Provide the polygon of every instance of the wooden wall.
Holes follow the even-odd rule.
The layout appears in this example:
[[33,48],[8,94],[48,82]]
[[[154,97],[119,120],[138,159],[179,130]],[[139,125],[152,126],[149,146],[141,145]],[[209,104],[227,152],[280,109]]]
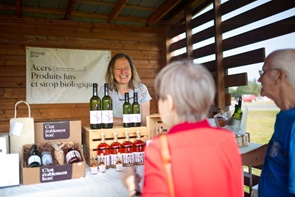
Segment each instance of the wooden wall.
[[[14,115],[14,106],[17,101],[22,100],[26,100],[26,65],[25,50],[26,46],[36,47],[81,49],[102,50],[111,50],[112,54],[123,52],[129,54],[134,60],[139,74],[143,82],[148,88],[150,93],[153,98],[151,102],[151,113],[155,113],[158,111],[154,97],[153,82],[155,76],[163,65],[164,57],[162,50],[165,46],[164,30],[160,28],[151,28],[97,24],[83,23],[75,23],[67,21],[31,20],[22,20],[15,18],[0,18],[0,116],[0,132],[5,132],[9,131],[9,121]],[[83,103],[81,104],[31,104],[31,113],[36,121],[66,119],[70,120],[79,119],[82,121],[82,125],[89,125],[89,103]],[[26,104],[20,104],[18,108],[18,117],[22,117],[27,116]]]
[[[252,23],[263,20],[267,18],[281,13],[295,7],[295,1],[270,1],[241,13],[234,16],[222,22],[221,17],[232,12],[244,7],[253,2],[253,0],[237,1],[227,1],[222,4],[217,0],[213,1],[206,1],[199,6],[193,9],[186,9],[186,15],[179,21],[170,27],[167,37],[174,38],[185,32],[187,36],[167,46],[167,52],[172,53],[180,49],[186,48],[186,52],[181,54],[170,57],[170,61],[175,61],[185,58],[194,59],[214,55],[214,60],[202,63],[211,71],[216,83],[217,93],[215,101],[215,107],[212,107],[211,112],[217,113],[219,108],[225,109],[231,105],[231,96],[228,92],[228,88],[236,86],[243,86],[248,85],[248,77],[246,72],[229,75],[227,69],[234,68],[239,68],[253,64],[262,63],[265,58],[265,47],[253,47],[247,51],[243,52],[238,48],[291,33],[295,32],[295,24],[294,26],[295,15],[279,21],[275,21],[269,24],[242,32],[242,31],[235,35],[227,38],[222,38],[222,34],[230,32]],[[193,29],[210,22],[214,20],[214,24],[209,25],[205,28],[195,33],[191,33]],[[192,46],[214,37],[214,43],[209,42],[194,49]],[[236,54],[224,57],[223,51],[236,50]],[[213,8],[193,18],[201,10],[205,9],[208,5],[212,5]]]

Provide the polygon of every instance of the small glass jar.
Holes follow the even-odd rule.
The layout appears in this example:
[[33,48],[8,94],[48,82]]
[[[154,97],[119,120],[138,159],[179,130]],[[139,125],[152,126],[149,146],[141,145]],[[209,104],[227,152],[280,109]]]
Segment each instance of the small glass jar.
[[226,126],[228,124],[228,120],[222,109],[219,109],[219,113],[215,115],[214,116],[215,123],[217,127],[221,127],[221,128]]
[[241,134],[237,134],[236,137],[237,142],[238,146],[243,146],[243,138]]
[[80,152],[73,147],[74,146],[72,146],[68,148],[68,151],[66,155],[66,162],[67,164],[71,164],[77,162],[81,162],[82,160],[82,158]]
[[123,169],[123,164],[121,160],[121,156],[120,153],[118,153],[118,157],[116,161],[116,170],[117,172],[121,172]]
[[102,153],[100,156],[100,161],[98,165],[99,170],[101,173],[105,173],[106,171],[106,167],[103,155]]
[[248,140],[249,142],[248,134],[246,133],[242,135],[243,141],[242,140],[243,146],[248,146]]
[[53,159],[51,153],[48,151],[43,151],[41,155],[42,164],[43,166],[48,165],[53,165]]
[[96,159],[95,155],[93,155],[91,160],[90,167],[90,174],[94,175],[98,173],[97,158]]

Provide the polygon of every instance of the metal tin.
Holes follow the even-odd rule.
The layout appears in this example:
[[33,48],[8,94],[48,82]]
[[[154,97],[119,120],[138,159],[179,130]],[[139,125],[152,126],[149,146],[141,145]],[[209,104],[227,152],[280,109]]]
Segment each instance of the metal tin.
[[246,133],[242,135],[243,141],[242,142],[243,146],[248,146],[248,139],[249,141],[248,134]]
[[243,146],[243,139],[242,135],[238,134],[237,133],[236,138],[238,146]]
[[41,156],[42,160],[42,165],[53,165],[53,159],[51,153],[46,151],[43,151],[41,155],[43,156]]

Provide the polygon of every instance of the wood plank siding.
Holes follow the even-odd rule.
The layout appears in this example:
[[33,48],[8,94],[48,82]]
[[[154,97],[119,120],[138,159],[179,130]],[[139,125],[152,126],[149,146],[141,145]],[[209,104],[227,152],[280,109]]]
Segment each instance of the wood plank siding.
[[[216,56],[214,61],[202,62],[210,71],[215,79],[217,92],[215,103],[211,110],[213,116],[219,108],[227,108],[231,103],[231,97],[228,93],[228,88],[235,86],[243,86],[248,84],[248,80],[247,73],[241,73],[232,75],[228,75],[228,69],[241,67],[263,62],[265,57],[265,48],[253,48],[248,51],[239,53],[231,56],[223,57],[223,52],[228,51],[284,35],[295,32],[294,20],[295,22],[295,15],[288,18],[246,31],[228,38],[222,38],[222,34],[235,30],[244,26],[277,14],[295,7],[295,1],[270,1],[238,14],[226,20],[220,20],[220,18],[227,14],[254,2],[254,0],[236,1],[227,1],[222,4],[217,0],[209,2],[207,1],[195,8],[189,13],[194,17],[189,22],[189,26],[193,29],[205,24],[212,22],[211,25],[195,33],[191,33],[191,30],[187,30],[188,25],[184,24],[189,20],[185,18],[170,26],[170,31],[167,39],[171,39],[180,35],[191,36],[191,38],[182,37],[175,42],[167,46],[168,53],[174,54],[173,52],[184,48],[186,52],[176,55],[170,55],[170,61],[174,61],[183,59],[189,57],[194,60],[198,58],[206,57],[212,55]],[[214,42],[198,47],[198,43],[213,38]],[[199,11],[208,7],[210,5],[214,8],[209,10],[198,15]],[[196,47],[191,50],[187,45],[188,40]]]
[[[7,132],[9,129],[9,119],[14,117],[14,106],[17,101],[22,100],[26,100],[26,61],[25,52],[26,46],[36,47],[57,48],[82,49],[97,50],[111,50],[112,55],[121,52],[129,54],[134,60],[139,74],[143,83],[147,85],[150,93],[153,98],[151,102],[151,113],[157,113],[157,107],[154,97],[153,82],[155,76],[163,65],[165,55],[162,51],[165,41],[164,29],[160,28],[125,26],[96,24],[73,22],[62,22],[46,20],[22,20],[15,18],[7,22],[6,18],[0,18],[0,104],[0,132]],[[35,121],[51,120],[58,119],[81,120],[83,125],[89,126],[89,103],[84,103],[80,104],[31,104],[31,114]],[[21,117],[27,116],[27,112],[26,105],[20,103],[17,115]]]

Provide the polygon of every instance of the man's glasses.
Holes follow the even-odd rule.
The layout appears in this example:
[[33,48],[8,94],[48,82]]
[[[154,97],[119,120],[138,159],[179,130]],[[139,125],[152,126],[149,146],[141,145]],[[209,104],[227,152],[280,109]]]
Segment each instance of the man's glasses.
[[274,70],[280,70],[278,69],[274,68],[276,69],[270,69],[265,71],[261,70],[257,71],[259,72],[260,77],[266,73],[266,72]]

